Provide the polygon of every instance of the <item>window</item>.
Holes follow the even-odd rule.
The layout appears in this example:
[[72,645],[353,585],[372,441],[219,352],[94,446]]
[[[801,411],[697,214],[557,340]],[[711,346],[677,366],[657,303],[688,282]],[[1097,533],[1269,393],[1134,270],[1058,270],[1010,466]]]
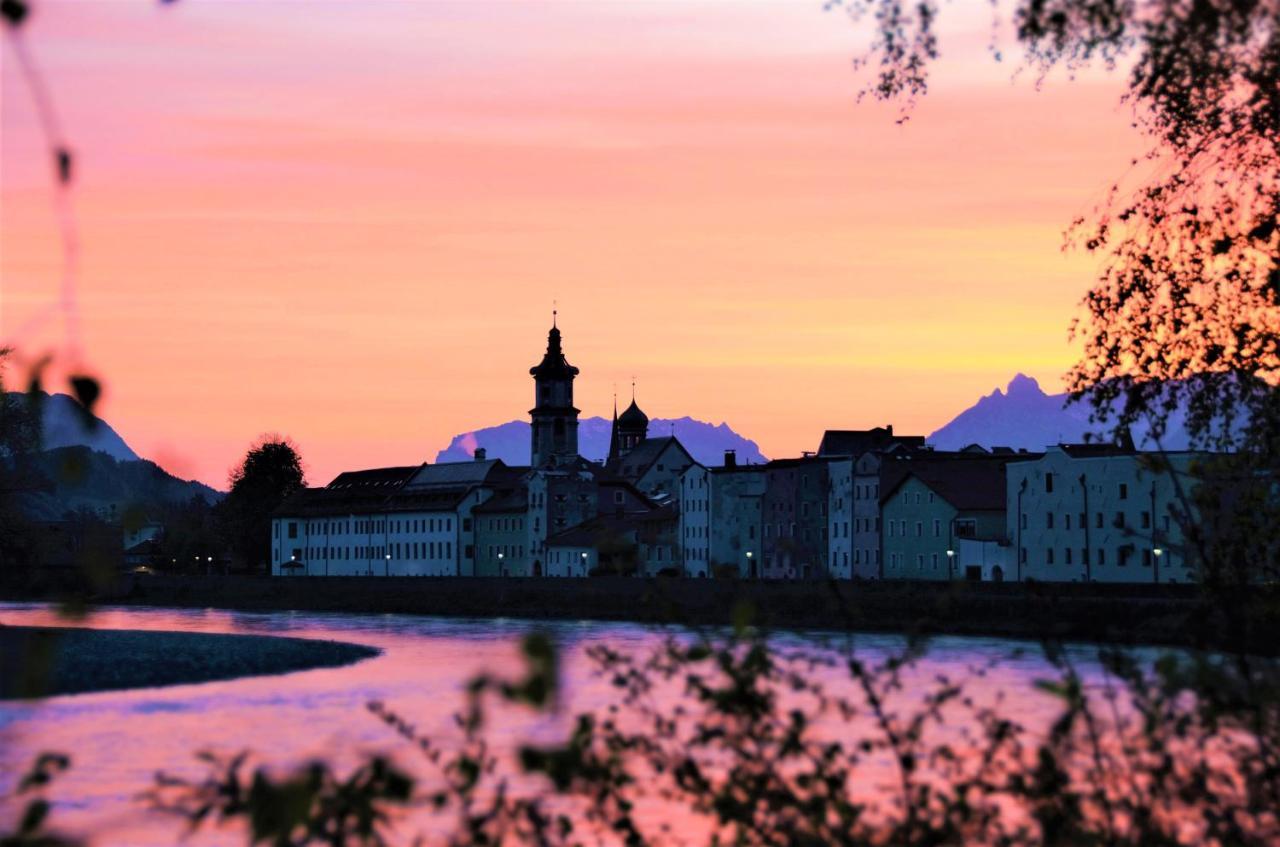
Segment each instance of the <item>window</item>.
[[933,535],[935,538],[940,537],[941,533],[941,523],[939,519],[933,519]]
[[923,537],[923,522],[917,521],[915,526],[916,532],[916,537]]
[[933,552],[932,557],[932,566],[934,571],[937,571],[939,563],[938,560],[938,554]]
[[1045,475],[1045,493],[1051,493],[1054,491],[1054,474],[1048,471]]
[[1072,521],[1072,517],[1070,513],[1066,513],[1064,516],[1065,525],[1065,529],[1069,531],[1072,527],[1071,525]]
[[1119,483],[1119,499],[1127,499],[1128,491],[1127,484],[1123,483]]
[[971,538],[976,536],[976,519],[959,519],[954,522],[955,530],[955,536],[963,538]]
[[1046,548],[1046,565],[1054,565],[1054,553],[1053,548]]
[[1067,547],[1064,551],[1064,564],[1070,565],[1073,563],[1072,558],[1072,549]]
[[624,504],[624,494],[620,489],[614,492],[613,500],[615,504]]
[[288,538],[292,539],[296,539],[298,535],[298,527],[296,522],[290,522],[288,525]]
[[1151,554],[1151,550],[1147,549],[1143,549],[1142,562],[1143,567],[1150,567],[1152,558]]
[[1098,565],[1106,565],[1105,549],[1103,548],[1098,548]]
[[1117,564],[1121,567],[1127,566],[1133,549],[1131,545],[1125,545],[1117,549]]
[[1141,514],[1141,527],[1145,529],[1150,528],[1151,524],[1151,516],[1150,512],[1144,511]]
[[1097,511],[1096,516],[1095,526],[1099,529],[1103,528],[1104,520],[1103,513]]
[[1114,528],[1125,528],[1125,514],[1121,511],[1117,511],[1114,516],[1113,521]]
[[464,518],[462,522],[462,527],[463,531],[470,531],[472,527],[472,518]]
[[1048,512],[1046,515],[1046,528],[1050,529],[1054,529],[1054,513]]

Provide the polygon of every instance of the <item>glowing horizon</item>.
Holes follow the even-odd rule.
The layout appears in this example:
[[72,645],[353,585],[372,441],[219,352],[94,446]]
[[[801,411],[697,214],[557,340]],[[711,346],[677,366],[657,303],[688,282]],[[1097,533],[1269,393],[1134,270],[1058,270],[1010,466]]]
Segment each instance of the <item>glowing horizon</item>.
[[[613,389],[636,375],[648,414],[726,422],[773,458],[814,449],[824,429],[885,425],[926,435],[1019,371],[1055,391],[1073,356],[1065,331],[1094,275],[1091,258],[1060,250],[1063,227],[1089,209],[1141,145],[1118,101],[1124,78],[1093,75],[1037,88],[983,51],[990,25],[985,4],[967,17],[949,10],[933,89],[902,126],[895,106],[854,103],[859,30],[818,3],[557,4],[313,3],[304,18],[288,3],[244,4],[209,2],[83,4],[38,2],[27,33],[79,159],[75,196],[82,249],[78,304],[85,361],[107,384],[100,413],[137,452],[176,474],[225,488],[226,473],[261,432],[282,432],[299,443],[315,485],[346,469],[428,461],[458,433],[525,417],[533,398],[528,369],[541,356],[555,299],[584,417],[609,414]],[[3,74],[0,336],[33,356],[68,344],[57,320],[13,337],[57,301],[60,261],[46,154],[20,77]]]

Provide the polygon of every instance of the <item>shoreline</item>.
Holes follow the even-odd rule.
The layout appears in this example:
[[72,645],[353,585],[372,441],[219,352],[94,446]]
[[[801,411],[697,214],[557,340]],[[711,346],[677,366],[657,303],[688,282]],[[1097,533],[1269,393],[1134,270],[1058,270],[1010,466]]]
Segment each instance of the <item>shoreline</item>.
[[47,697],[194,684],[344,666],[381,654],[377,648],[347,642],[252,634],[182,632],[178,631],[99,629],[80,627],[0,625],[0,703],[26,701]]
[[[752,611],[753,622],[770,628],[982,636],[1252,652],[1273,655],[1280,651],[1274,633],[1280,631],[1280,594],[1263,585],[1231,598],[1231,616],[1221,614],[1222,603],[1210,605],[1196,585],[1039,584],[943,582],[768,582],[706,579],[602,577],[584,579],[440,577],[282,577],[154,575],[122,578],[114,587],[91,598],[91,602],[115,605],[267,611],[299,611],[406,614],[452,618],[502,618],[588,620],[695,626],[732,624],[744,606]],[[55,585],[36,591],[0,590],[0,600],[58,600]]]

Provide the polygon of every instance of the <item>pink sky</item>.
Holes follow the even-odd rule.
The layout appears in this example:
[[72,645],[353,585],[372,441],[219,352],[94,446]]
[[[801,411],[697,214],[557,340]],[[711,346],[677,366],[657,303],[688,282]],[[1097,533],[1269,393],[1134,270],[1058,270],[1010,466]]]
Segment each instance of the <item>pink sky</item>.
[[[528,369],[540,357],[555,298],[584,415],[609,413],[612,390],[637,376],[646,412],[728,422],[774,457],[814,448],[824,428],[888,424],[926,434],[1020,370],[1056,391],[1073,355],[1066,328],[1093,276],[1094,259],[1060,251],[1062,227],[1091,207],[1140,145],[1118,100],[1124,79],[1099,74],[1036,86],[987,54],[989,4],[973,0],[945,8],[943,54],[931,92],[904,126],[895,124],[896,108],[853,101],[860,81],[850,66],[866,32],[815,2],[249,2],[186,0],[163,8],[150,0],[42,1],[27,27],[28,47],[44,69],[80,165],[74,197],[83,247],[78,300],[84,361],[108,383],[101,413],[136,449],[176,473],[224,486],[227,471],[260,432],[284,432],[299,442],[315,485],[344,468],[429,461],[454,433],[524,416],[533,399]],[[49,171],[29,96],[4,45],[0,230],[0,334],[31,356],[69,343],[59,320],[16,334],[57,300],[60,261]]]

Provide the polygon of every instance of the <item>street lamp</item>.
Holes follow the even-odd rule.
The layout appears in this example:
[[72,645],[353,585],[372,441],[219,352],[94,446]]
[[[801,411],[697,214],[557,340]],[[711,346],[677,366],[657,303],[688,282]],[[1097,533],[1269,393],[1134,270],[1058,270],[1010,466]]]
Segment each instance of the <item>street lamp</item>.
[[948,571],[948,579],[951,580],[953,576],[953,569],[952,565],[955,554],[955,550],[948,548],[946,552]]
[[392,557],[390,553],[385,554],[385,568],[384,575],[389,576],[389,569],[390,561]]
[[748,572],[749,578],[754,578],[755,576],[754,568],[752,559],[753,559],[753,551],[746,551],[746,556],[748,564]]
[[497,555],[499,566],[499,570],[501,575],[505,577],[507,575],[503,567],[504,554],[500,551]]
[[1153,574],[1154,582],[1158,584],[1159,580],[1159,567],[1160,559],[1164,552],[1162,548],[1156,546],[1152,551],[1155,565]]

